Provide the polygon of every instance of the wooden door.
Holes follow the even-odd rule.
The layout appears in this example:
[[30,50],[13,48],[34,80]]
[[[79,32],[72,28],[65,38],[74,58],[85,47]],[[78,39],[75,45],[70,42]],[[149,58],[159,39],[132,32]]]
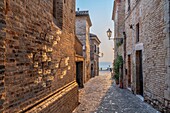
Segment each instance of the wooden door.
[[132,56],[128,55],[128,87],[131,87],[131,57]]
[[142,51],[136,51],[136,93],[142,95],[143,97],[143,75],[142,62]]

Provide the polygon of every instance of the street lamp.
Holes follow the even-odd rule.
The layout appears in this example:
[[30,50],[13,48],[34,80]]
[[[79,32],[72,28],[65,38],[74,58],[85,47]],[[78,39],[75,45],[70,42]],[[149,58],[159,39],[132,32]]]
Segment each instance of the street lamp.
[[[107,31],[107,35],[110,41],[111,40],[115,40],[116,42],[114,43],[119,42],[122,44],[123,42],[123,38],[111,38],[112,34],[112,30],[111,32],[110,27]],[[124,31],[123,33],[124,37],[126,34]]]
[[110,27],[107,31],[107,36],[109,37],[109,41],[110,40],[114,38],[111,38],[112,34],[112,30],[111,32]]

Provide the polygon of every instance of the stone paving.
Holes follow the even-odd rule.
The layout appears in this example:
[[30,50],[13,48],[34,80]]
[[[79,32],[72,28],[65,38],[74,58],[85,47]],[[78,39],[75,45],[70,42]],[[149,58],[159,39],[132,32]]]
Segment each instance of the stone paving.
[[129,91],[125,89],[121,89],[113,83],[109,72],[103,72],[99,74],[101,75],[91,79],[86,83],[84,88],[79,90],[79,97],[80,105],[72,112],[75,113],[160,113],[157,111],[149,105],[144,102],[143,102],[136,96]]

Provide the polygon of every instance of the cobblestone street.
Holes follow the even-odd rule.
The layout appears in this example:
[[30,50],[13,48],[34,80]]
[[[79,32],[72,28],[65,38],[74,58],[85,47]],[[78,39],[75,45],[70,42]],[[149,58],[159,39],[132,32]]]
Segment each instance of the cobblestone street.
[[94,78],[93,78],[86,83],[84,88],[79,90],[79,95],[80,95],[79,99],[80,105],[72,112],[75,113],[159,113],[149,105],[143,102],[129,91],[125,89],[121,89],[116,86],[113,83],[112,85],[112,80],[109,72],[104,72],[99,74],[101,75]]

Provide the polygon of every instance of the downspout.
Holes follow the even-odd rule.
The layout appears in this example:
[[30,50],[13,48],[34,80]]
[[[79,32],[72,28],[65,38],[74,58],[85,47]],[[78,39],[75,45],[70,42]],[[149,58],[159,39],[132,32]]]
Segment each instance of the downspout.
[[124,50],[124,52],[123,50],[124,54],[123,52],[124,56],[123,69],[124,69],[123,74],[124,75],[123,78],[123,88],[126,88],[126,77],[127,73],[126,66],[126,34],[127,33],[123,32],[123,34],[124,38],[123,41],[124,45],[123,43],[124,48],[123,46]]

